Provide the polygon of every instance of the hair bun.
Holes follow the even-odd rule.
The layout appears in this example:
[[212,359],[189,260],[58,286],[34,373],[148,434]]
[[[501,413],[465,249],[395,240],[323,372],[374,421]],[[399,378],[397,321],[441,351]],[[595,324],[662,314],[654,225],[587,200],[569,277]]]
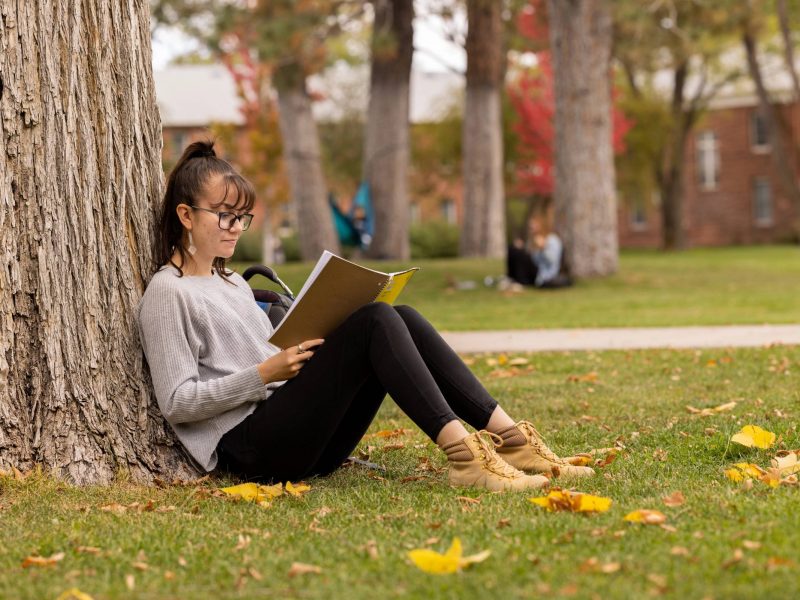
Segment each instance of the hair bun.
[[217,156],[214,150],[214,142],[210,140],[200,141],[192,143],[187,149],[187,158],[210,157],[215,157]]

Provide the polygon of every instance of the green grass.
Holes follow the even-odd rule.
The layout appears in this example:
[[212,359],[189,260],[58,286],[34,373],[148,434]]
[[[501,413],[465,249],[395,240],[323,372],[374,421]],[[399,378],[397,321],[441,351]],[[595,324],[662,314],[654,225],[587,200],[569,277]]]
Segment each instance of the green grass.
[[[773,452],[728,449],[729,436],[744,424],[758,424],[782,436],[778,448],[798,449],[798,382],[800,347],[732,350],[530,354],[530,370],[509,378],[494,377],[485,357],[475,357],[473,367],[511,414],[534,420],[556,450],[578,451],[624,444],[620,458],[578,488],[614,499],[610,512],[595,515],[549,514],[527,502],[528,493],[493,494],[447,487],[444,473],[418,470],[422,458],[443,467],[442,455],[420,434],[364,440],[359,447],[387,469],[382,474],[348,466],[328,478],[308,481],[313,489],[302,498],[280,497],[267,509],[208,495],[208,490],[231,482],[214,480],[197,487],[144,488],[122,481],[112,486],[75,489],[35,475],[21,482],[0,477],[0,598],[52,598],[74,586],[96,598],[395,598],[528,598],[532,597],[639,598],[662,592],[670,598],[793,598],[800,593],[798,580],[800,536],[799,488],[756,486],[748,491],[725,479],[722,469],[739,459],[766,464]],[[426,546],[444,552],[454,536],[461,537],[466,554],[491,549],[490,559],[456,575],[434,576],[418,571],[405,556],[409,549]],[[662,509],[675,531],[623,523],[623,515],[640,508]],[[370,431],[412,426],[389,400]],[[172,512],[103,512],[100,506],[153,500],[156,507],[176,506]],[[22,560],[33,553],[45,556],[64,551],[67,556],[55,566],[22,569]],[[703,418],[688,414],[684,406],[714,406],[736,400],[734,411]],[[590,559],[621,564],[619,572],[607,575],[580,569]],[[290,578],[287,572],[294,561],[318,565],[323,573]],[[660,498],[676,490],[686,495],[685,505],[666,508]],[[574,382],[570,377],[596,371],[597,382]],[[253,567],[263,578],[246,577],[238,582],[241,568]],[[379,557],[370,559],[364,547],[374,539]],[[99,555],[76,552],[78,546],[100,547]],[[743,560],[725,567],[737,549],[743,549]],[[770,558],[794,561],[770,570]],[[133,593],[124,584],[128,573],[136,579]],[[236,550],[240,535],[249,537],[247,548]],[[670,554],[673,547],[687,548],[689,556]],[[744,541],[760,542],[760,549],[743,548]],[[400,440],[406,447],[392,450],[384,447]],[[480,503],[463,503],[458,496],[477,498]],[[138,570],[132,563],[146,563],[148,570]]]
[[[483,277],[503,275],[504,267],[500,260],[446,260],[412,261],[422,268],[400,297],[399,302],[413,305],[439,328],[445,330],[475,330],[580,327],[607,327],[795,323],[800,321],[800,252],[796,245],[702,249],[668,254],[650,251],[628,251],[622,253],[619,273],[613,277],[579,282],[575,287],[553,291],[527,289],[521,294],[508,295],[483,285]],[[306,263],[279,266],[279,274],[295,291],[299,290],[313,265]],[[410,263],[364,263],[382,270],[400,270]],[[474,281],[477,289],[457,291],[449,285],[453,281]]]

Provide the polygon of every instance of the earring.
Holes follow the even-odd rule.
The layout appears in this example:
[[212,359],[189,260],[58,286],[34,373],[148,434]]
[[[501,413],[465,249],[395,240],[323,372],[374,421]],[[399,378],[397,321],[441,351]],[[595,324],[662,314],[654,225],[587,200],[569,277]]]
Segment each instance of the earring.
[[189,245],[187,249],[190,255],[194,256],[197,252],[197,248],[194,246],[192,233],[189,230],[188,235],[189,241]]

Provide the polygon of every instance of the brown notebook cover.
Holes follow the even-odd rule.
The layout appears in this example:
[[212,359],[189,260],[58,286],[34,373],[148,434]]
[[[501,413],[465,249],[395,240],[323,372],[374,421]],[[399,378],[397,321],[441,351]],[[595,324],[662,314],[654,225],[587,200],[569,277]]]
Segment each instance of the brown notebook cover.
[[[290,309],[268,341],[283,349],[311,339],[324,338],[334,331],[347,317],[360,307],[374,301],[383,290],[395,274],[382,273],[353,263],[326,251],[323,255]],[[319,264],[326,261],[320,270]],[[313,274],[319,269],[316,278]]]

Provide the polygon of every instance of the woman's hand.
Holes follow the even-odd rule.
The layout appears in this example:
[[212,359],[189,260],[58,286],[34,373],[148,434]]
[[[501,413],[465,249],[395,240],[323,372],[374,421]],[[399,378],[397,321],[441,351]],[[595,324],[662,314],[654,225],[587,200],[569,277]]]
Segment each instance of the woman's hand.
[[271,382],[287,380],[296,377],[299,372],[305,364],[305,362],[315,354],[312,349],[322,344],[324,339],[306,340],[296,346],[292,346],[267,359],[258,365],[258,370],[263,382],[266,384]]

